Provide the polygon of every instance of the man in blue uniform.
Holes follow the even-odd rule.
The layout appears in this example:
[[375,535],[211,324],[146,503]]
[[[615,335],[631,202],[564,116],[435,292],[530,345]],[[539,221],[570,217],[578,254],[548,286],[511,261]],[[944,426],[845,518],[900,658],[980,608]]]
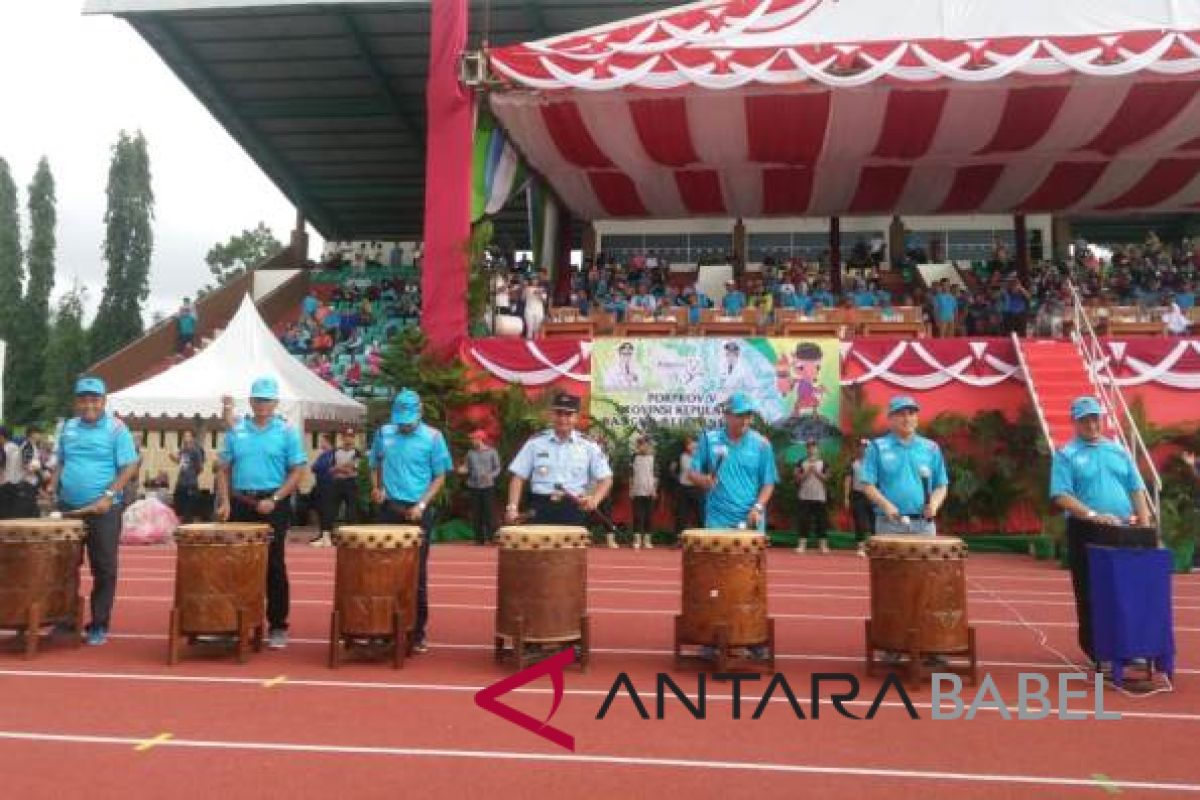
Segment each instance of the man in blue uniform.
[[520,520],[520,504],[527,484],[530,492],[529,504],[533,523],[542,524],[585,525],[587,514],[595,511],[608,495],[613,483],[612,471],[607,458],[598,444],[576,430],[581,403],[579,398],[560,391],[551,402],[552,427],[528,439],[508,467],[511,474],[505,518],[510,525]]
[[[1050,495],[1057,506],[1067,513],[1068,558],[1076,600],[1078,619],[1078,639],[1082,650],[1093,659],[1090,601],[1090,584],[1087,555],[1087,544],[1117,546],[1156,547],[1158,538],[1152,529],[1144,482],[1133,459],[1121,445],[1101,435],[1102,406],[1095,397],[1083,396],[1073,401],[1070,410],[1077,436],[1054,454],[1052,465]],[[1128,524],[1143,526],[1139,529],[1122,527]]]
[[919,405],[912,397],[898,396],[891,399],[888,408],[889,434],[872,440],[865,453],[860,477],[864,493],[874,506],[876,515],[875,534],[936,534],[935,518],[946,497],[948,481],[944,460],[939,446],[931,440],[917,434],[919,418]]
[[741,391],[730,396],[725,409],[725,423],[722,428],[704,432],[699,438],[697,450],[692,461],[691,482],[708,492],[705,504],[705,528],[746,528],[764,530],[766,521],[766,507],[772,496],[778,475],[773,448],[769,440],[749,427],[756,410],[753,400]]
[[92,619],[86,629],[86,643],[95,646],[106,644],[117,583],[122,493],[127,484],[136,474],[139,459],[132,435],[124,423],[105,412],[106,388],[101,378],[83,377],[75,385],[75,416],[63,426],[58,442],[57,465],[50,483],[51,493],[57,495],[57,505],[63,511],[82,518],[86,528],[86,547],[93,583],[90,601]]
[[250,394],[251,414],[236,422],[227,433],[219,457],[219,470],[217,476],[217,516],[220,521],[261,522],[271,525],[272,536],[268,551],[267,580],[267,610],[270,649],[283,649],[287,646],[290,594],[285,559],[287,537],[291,512],[291,498],[303,475],[307,462],[299,431],[276,413],[279,397],[278,381],[271,377],[261,377],[253,382]]
[[428,652],[426,631],[428,616],[427,567],[431,536],[437,517],[432,502],[444,485],[447,473],[454,467],[444,435],[421,421],[421,401],[417,393],[409,389],[401,389],[393,403],[391,422],[377,431],[369,453],[372,481],[372,498],[378,509],[377,521],[384,524],[419,524],[422,532],[419,561],[417,608],[412,647],[415,653]]

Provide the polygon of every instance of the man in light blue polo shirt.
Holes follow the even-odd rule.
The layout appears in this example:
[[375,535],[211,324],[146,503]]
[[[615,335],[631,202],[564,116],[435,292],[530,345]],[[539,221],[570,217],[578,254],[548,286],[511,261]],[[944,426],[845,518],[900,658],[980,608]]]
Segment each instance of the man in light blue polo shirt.
[[105,645],[116,591],[121,527],[121,494],[128,482],[136,475],[139,459],[132,435],[126,425],[106,412],[106,386],[100,378],[83,377],[75,385],[75,416],[63,426],[58,442],[57,465],[50,484],[60,509],[83,518],[86,531],[86,546],[93,582],[90,600],[91,621],[86,630],[86,642],[92,646]]
[[431,504],[444,485],[447,475],[453,468],[452,460],[444,435],[421,421],[421,399],[413,390],[401,389],[393,403],[391,422],[377,431],[369,453],[372,482],[372,498],[378,509],[377,518],[378,523],[420,524],[422,534],[420,550],[417,608],[412,645],[413,653],[427,652],[426,631],[428,616],[427,570],[430,542],[437,515]]
[[757,408],[752,399],[741,391],[732,395],[725,406],[725,425],[721,429],[706,431],[699,437],[697,450],[692,460],[690,476],[693,484],[708,491],[705,506],[705,528],[745,528],[765,530],[766,509],[778,480],[778,475],[773,448],[769,440],[749,427]]
[[[1095,397],[1083,396],[1073,401],[1070,410],[1077,436],[1053,454],[1050,495],[1055,504],[1068,514],[1067,527],[1068,558],[1076,600],[1078,619],[1078,636],[1080,647],[1089,657],[1093,657],[1090,603],[1090,583],[1087,552],[1088,544],[1151,547],[1157,546],[1157,538],[1152,529],[1145,485],[1135,462],[1121,445],[1101,435],[1102,406]],[[1143,526],[1140,530],[1122,527],[1128,524]]]
[[220,469],[217,475],[218,519],[222,521],[263,522],[271,526],[272,536],[268,551],[267,580],[267,611],[270,649],[283,649],[287,646],[290,591],[285,559],[287,537],[291,513],[290,498],[297,488],[307,466],[307,459],[298,429],[276,414],[279,397],[278,381],[272,377],[261,377],[253,382],[250,394],[251,414],[236,422],[226,434],[219,456]]
[[919,405],[913,398],[905,396],[892,397],[888,407],[889,434],[872,440],[866,451],[860,477],[864,492],[877,511],[875,534],[936,534],[935,518],[946,497],[948,486],[948,477],[940,447],[933,441],[917,434],[919,418]]
[[736,316],[740,315],[747,305],[746,295],[737,287],[736,282],[731,279],[726,281],[726,293],[722,300],[721,307],[724,314],[728,316]]

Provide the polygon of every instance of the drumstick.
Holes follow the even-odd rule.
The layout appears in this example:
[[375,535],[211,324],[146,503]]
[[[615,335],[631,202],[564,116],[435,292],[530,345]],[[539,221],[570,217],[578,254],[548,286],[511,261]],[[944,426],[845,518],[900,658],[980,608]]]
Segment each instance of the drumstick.
[[[590,512],[606,527],[606,532],[615,533],[619,532],[614,522],[597,507]],[[562,483],[557,483],[554,485],[555,491],[561,492],[571,499],[577,504],[581,501],[581,497],[566,490]]]

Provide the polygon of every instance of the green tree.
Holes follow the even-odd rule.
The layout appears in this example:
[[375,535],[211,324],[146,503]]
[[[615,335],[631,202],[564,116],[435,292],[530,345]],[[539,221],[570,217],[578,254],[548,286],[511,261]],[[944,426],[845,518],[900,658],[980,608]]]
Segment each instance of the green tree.
[[41,419],[50,420],[69,415],[72,407],[73,382],[87,368],[89,361],[88,336],[83,324],[83,316],[86,299],[86,289],[77,284],[60,299],[50,327],[50,332],[42,367],[41,383],[43,390],[36,403],[37,413]]
[[205,257],[205,261],[215,282],[207,285],[198,293],[202,295],[219,287],[244,274],[261,262],[277,254],[283,249],[283,245],[262,221],[255,228],[230,237],[227,242],[214,244]]
[[49,302],[54,283],[56,236],[56,204],[54,180],[47,160],[42,157],[28,190],[28,206],[31,231],[26,256],[28,272],[24,299],[15,315],[19,323],[10,338],[11,345],[6,397],[8,404],[6,416],[11,422],[27,422],[34,419],[37,399],[40,395],[44,358],[49,331]]
[[14,355],[19,349],[16,339],[21,327],[21,308],[23,275],[20,224],[17,212],[17,192],[8,163],[0,157],[0,339],[7,342],[9,356],[4,363],[4,383],[6,390],[5,416],[12,405],[10,398],[14,397]]
[[123,131],[112,151],[107,189],[106,232],[103,251],[107,267],[106,284],[90,336],[92,360],[97,361],[111,354],[142,334],[144,329],[140,308],[149,295],[149,272],[153,248],[152,224],[154,204],[147,142],[140,131],[133,137]]

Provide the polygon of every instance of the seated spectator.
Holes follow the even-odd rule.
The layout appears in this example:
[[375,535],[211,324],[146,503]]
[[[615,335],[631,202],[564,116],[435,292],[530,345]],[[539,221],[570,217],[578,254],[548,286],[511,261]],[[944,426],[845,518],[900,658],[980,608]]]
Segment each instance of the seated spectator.
[[310,290],[303,299],[302,304],[302,314],[304,320],[311,320],[315,319],[315,315],[321,304],[315,294]]
[[747,307],[747,301],[745,296],[737,286],[734,280],[730,279],[725,282],[726,293],[722,300],[721,306],[723,314],[730,316],[740,316],[741,312]]
[[353,360],[342,378],[347,387],[357,388],[362,383],[362,369],[360,364],[357,360]]

